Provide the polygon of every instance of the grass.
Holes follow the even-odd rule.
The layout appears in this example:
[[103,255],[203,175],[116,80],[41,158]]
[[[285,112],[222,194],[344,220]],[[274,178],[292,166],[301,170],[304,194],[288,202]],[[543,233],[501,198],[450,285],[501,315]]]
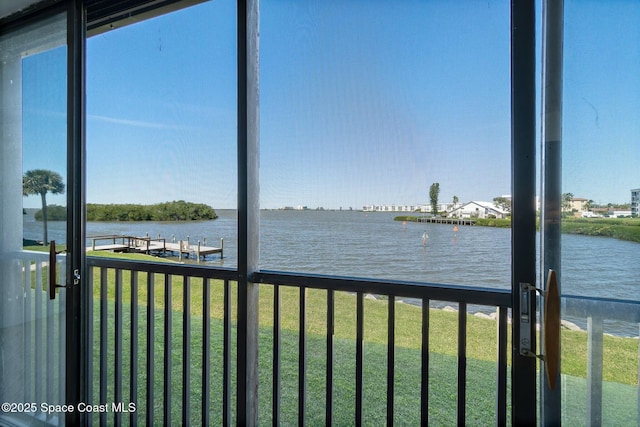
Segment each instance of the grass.
[[[472,425],[495,424],[495,381],[496,321],[469,315],[467,341],[467,424]],[[457,313],[440,310],[430,310],[430,422],[435,425],[450,424],[456,415],[457,349]],[[412,305],[396,303],[396,354],[395,409],[397,424],[418,424],[420,401],[420,341],[421,309]],[[604,402],[603,417],[616,425],[628,425],[635,421],[638,380],[638,339],[604,336]],[[386,411],[386,355],[387,301],[365,299],[365,329],[364,418],[367,425],[384,424]],[[355,396],[355,295],[338,291],[335,302],[335,349],[334,382],[335,425],[352,425]],[[307,288],[307,377],[307,414],[310,425],[324,425],[326,350],[326,292]],[[282,371],[282,425],[296,424],[297,418],[298,314],[299,292],[297,288],[281,287]],[[574,414],[563,422],[569,425],[584,425],[586,387],[587,341],[585,331],[562,330],[562,362],[565,414]],[[260,373],[260,424],[270,424],[271,414],[271,350],[273,331],[273,286],[263,285],[260,290],[260,327],[259,331]],[[222,390],[222,281],[212,281],[211,310],[209,314],[212,330],[211,418],[214,425],[221,424]],[[191,422],[199,424],[201,407],[202,322],[203,308],[201,280],[192,279],[191,314]],[[180,423],[182,383],[182,277],[173,277],[171,285],[173,322],[172,347],[172,416],[175,423]],[[157,275],[155,282],[155,322],[154,418],[162,419],[163,377],[164,276]],[[142,423],[145,415],[146,331],[147,274],[139,274],[139,304],[138,403],[138,420]],[[108,307],[108,402],[114,401],[114,325],[115,273],[111,269],[107,275]],[[123,365],[123,399],[128,403],[130,338],[131,273],[124,271],[123,276],[123,318],[125,327]],[[98,402],[99,302],[94,301],[94,402]],[[124,254],[116,256],[130,259],[159,261],[154,256]],[[99,271],[94,272],[94,296],[99,296]],[[232,357],[233,380],[235,381],[235,353]],[[236,286],[232,285],[232,301],[236,301]],[[236,311],[232,315],[235,327]]]
[[562,233],[575,234],[594,236],[602,236],[640,243],[640,218],[619,219],[609,218],[568,218],[562,220]]
[[[452,423],[456,414],[457,334],[457,313],[431,309],[430,318],[430,421],[436,425]],[[467,422],[471,425],[494,424],[496,329],[495,321],[468,315],[468,382]],[[421,355],[420,336],[416,331],[421,326],[421,308],[398,303],[396,309],[396,371],[395,398],[397,423],[413,425],[419,421],[420,359]],[[369,425],[384,424],[386,397],[386,343],[387,301],[365,299],[365,414],[365,423]],[[638,339],[604,336],[604,359],[605,401],[619,406],[615,411],[604,410],[620,425],[628,424],[627,417],[636,412],[633,396],[637,396],[638,372]],[[353,420],[355,363],[355,295],[336,292],[335,313],[335,425],[351,424]],[[326,332],[326,292],[307,288],[307,414],[310,425],[324,425]],[[282,425],[295,424],[297,419],[298,315],[299,292],[297,288],[281,287],[282,369]],[[578,390],[586,390],[587,343],[585,332],[564,330],[562,334],[563,346],[563,379],[571,389],[566,396],[580,396],[574,401],[567,400],[567,407],[579,415],[584,412],[584,394]],[[271,350],[273,331],[273,286],[263,285],[260,290],[260,388],[260,423],[269,424],[271,415]],[[191,304],[192,355],[191,410],[193,423],[197,423],[200,416],[200,381],[203,306],[201,281],[193,278]],[[221,393],[222,282],[213,281],[211,298],[212,352],[212,423],[220,424]],[[171,343],[173,358],[173,406],[175,421],[179,421],[182,385],[182,277],[173,277],[172,288],[173,338]],[[156,334],[154,347],[156,355],[154,416],[161,419],[162,409],[162,371],[164,284],[160,276],[155,280]],[[143,402],[144,388],[146,329],[146,309],[140,309],[139,398]],[[129,325],[130,274],[123,272],[124,324]],[[146,274],[139,276],[139,304],[146,304]],[[109,300],[114,300],[114,273],[110,271],[108,277]],[[113,307],[110,303],[109,340],[113,339]],[[99,324],[95,324],[94,347],[97,352]],[[99,276],[94,276],[94,294],[98,295]],[[129,338],[125,337],[125,355],[127,351]],[[113,356],[110,352],[109,367],[113,366]],[[142,417],[146,409],[142,406],[138,415]],[[125,374],[130,363],[125,359]]]
[[[396,354],[396,376],[395,387],[396,421],[401,424],[415,425],[420,418],[420,376],[415,374],[420,368],[421,350],[399,347]],[[455,356],[432,353],[430,357],[430,422],[436,425],[450,424],[456,417],[456,386],[457,360]],[[367,341],[365,345],[364,398],[364,419],[366,425],[380,425],[386,422],[386,345]],[[335,337],[334,425],[352,425],[354,416],[355,388],[355,347],[353,339]],[[308,425],[324,425],[325,397],[326,342],[324,336],[309,333],[307,339],[307,400],[306,409]],[[469,394],[474,400],[468,404],[468,424],[482,425],[495,424],[494,414],[495,364],[486,361],[468,360]],[[295,425],[297,421],[298,395],[298,332],[283,328],[281,348],[282,355],[281,366],[282,391],[281,402],[281,425]],[[270,425],[272,420],[271,383],[272,379],[271,360],[273,328],[261,325],[259,333],[260,359],[259,409],[261,425]],[[212,334],[211,359],[211,425],[222,425],[222,350],[221,345],[222,321],[213,317],[211,321]],[[202,318],[194,316],[191,320],[192,333],[190,422],[196,426],[201,420],[201,390]],[[182,313],[173,312],[172,365],[172,424],[179,424],[181,419],[182,367]],[[163,398],[163,314],[161,310],[155,310],[155,354],[154,387],[156,394],[153,407],[155,419],[162,420]],[[138,421],[143,422],[147,409],[144,404],[146,373],[146,311],[142,310],[140,316],[138,367]],[[115,361],[113,335],[113,316],[109,315],[108,369],[109,373],[107,403],[114,400],[113,368]],[[124,401],[130,400],[128,379],[130,336],[125,332],[124,345]],[[96,310],[94,332],[94,352],[99,350],[99,322]],[[124,305],[124,325],[129,325],[129,306]],[[99,400],[98,382],[94,380],[94,401]],[[232,356],[233,386],[235,390],[235,351]],[[98,358],[94,357],[94,376],[99,374]]]
[[[604,335],[604,363],[603,380],[637,385],[638,359],[638,339],[627,338]],[[496,324],[494,320],[467,315],[467,351],[470,358],[495,363],[496,335]],[[435,353],[457,356],[457,313],[440,310],[430,310],[430,350]],[[582,331],[562,330],[563,374],[586,377],[587,346],[586,332]],[[396,307],[396,325],[395,338],[397,347],[421,350],[420,336],[415,325],[421,325],[421,307],[398,303]],[[367,343],[387,345],[387,301],[364,299],[365,317],[364,332]],[[355,340],[356,304],[355,296],[347,293],[336,293],[335,308],[335,337]],[[307,311],[306,331],[310,335],[324,336],[326,332],[326,291],[306,289]],[[299,293],[297,288],[281,287],[281,329],[298,332],[298,310]],[[263,285],[260,289],[260,325],[266,327],[273,327],[273,286]],[[211,300],[211,318],[223,319],[222,282],[213,281]],[[191,314],[195,317],[202,317],[203,305],[200,296],[201,280],[193,279],[192,288]],[[182,277],[172,277],[172,309],[176,312],[182,312]],[[155,281],[155,307],[161,309],[164,305],[164,283],[159,274]],[[140,275],[139,280],[139,303],[145,305],[147,300],[146,275]],[[129,272],[123,272],[123,293],[125,304],[130,302]],[[115,300],[115,281],[112,270],[109,275],[108,298]],[[99,295],[99,276],[97,271],[94,276],[94,295]],[[235,288],[231,299],[236,300]],[[231,316],[235,322],[235,313]]]

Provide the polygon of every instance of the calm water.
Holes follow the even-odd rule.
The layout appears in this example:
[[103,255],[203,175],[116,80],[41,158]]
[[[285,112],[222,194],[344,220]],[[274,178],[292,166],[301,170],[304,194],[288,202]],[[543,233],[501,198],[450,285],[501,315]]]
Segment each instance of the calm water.
[[[261,215],[261,265],[263,269],[378,278],[384,278],[510,289],[511,234],[509,229],[461,226],[456,233],[451,225],[418,224],[393,221],[395,213],[368,213],[351,211],[263,211]],[[638,270],[640,255],[640,244],[605,238],[568,235],[563,235],[562,246],[563,273],[562,284],[563,294],[636,300],[640,300],[640,277]],[[192,243],[206,239],[209,246],[219,246],[220,238],[224,238],[225,257],[221,260],[217,255],[209,257],[205,264],[214,266],[235,267],[237,263],[237,228],[236,212],[232,210],[220,210],[216,221],[184,223],[87,223],[87,235],[115,234],[161,236],[170,239],[173,235],[177,240],[189,238]],[[25,238],[42,239],[42,224],[25,215]],[[64,240],[64,224],[52,222],[49,227],[50,239]],[[428,236],[426,246],[422,246],[425,231]]]
[[[459,226],[456,233],[451,225],[405,223],[393,221],[395,213],[369,213],[350,211],[263,211],[261,215],[261,267],[265,269],[378,278],[386,278],[509,289],[510,285],[510,262],[511,258],[510,229]],[[599,237],[563,235],[562,247],[563,271],[563,293],[568,294],[639,300],[640,296],[640,278],[638,271],[640,256],[640,244]],[[192,243],[206,239],[209,246],[219,246],[220,238],[224,238],[225,257],[221,260],[217,255],[209,257],[206,264],[216,266],[235,267],[237,263],[237,230],[236,212],[232,210],[218,210],[218,220],[191,223],[125,222],[87,224],[87,235],[115,234],[160,236],[170,239],[173,235],[176,240],[189,238]],[[25,239],[42,239],[42,224],[33,220],[32,215],[25,215],[24,230]],[[51,222],[49,226],[50,239],[65,240],[63,223]],[[427,243],[423,247],[423,235],[426,231],[428,236]]]

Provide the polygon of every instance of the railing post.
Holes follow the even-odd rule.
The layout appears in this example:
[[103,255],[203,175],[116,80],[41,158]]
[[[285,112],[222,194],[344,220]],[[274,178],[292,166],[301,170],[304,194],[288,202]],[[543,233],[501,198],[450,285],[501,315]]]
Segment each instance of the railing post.
[[259,74],[258,46],[259,34],[259,0],[238,0],[237,5],[237,72],[238,108],[237,117],[238,139],[237,143],[238,179],[238,281],[237,376],[237,425],[256,426],[258,421],[258,331],[259,285],[253,282],[253,273],[257,271],[259,266]]
[[466,399],[467,395],[466,391],[467,371],[467,351],[466,347],[467,341],[467,303],[459,303],[458,316],[458,385],[457,408],[457,425],[466,425]]
[[586,425],[601,425],[602,421],[602,384],[603,340],[603,319],[596,316],[591,316],[587,318],[588,341],[587,358],[587,416]]
[[498,342],[497,349],[497,406],[496,426],[507,426],[507,421],[506,417],[507,413],[507,337],[508,333],[507,318],[507,313],[508,309],[504,307],[497,307],[497,338]]
[[422,342],[421,349],[421,388],[420,392],[421,396],[421,425],[428,425],[429,419],[429,350],[429,332],[430,304],[430,300],[426,298],[422,298],[422,315],[421,338]]

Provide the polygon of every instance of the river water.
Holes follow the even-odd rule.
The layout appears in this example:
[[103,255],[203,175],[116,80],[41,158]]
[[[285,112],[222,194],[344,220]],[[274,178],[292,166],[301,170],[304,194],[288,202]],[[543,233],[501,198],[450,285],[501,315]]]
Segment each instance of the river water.
[[[509,229],[467,226],[461,226],[455,231],[452,225],[405,223],[393,220],[395,213],[347,211],[261,211],[260,261],[261,269],[321,274],[402,280],[510,289],[511,234]],[[562,294],[635,300],[640,300],[640,244],[599,237],[562,235]],[[117,234],[171,238],[205,242],[209,246],[218,246],[224,238],[224,258],[214,255],[208,257],[205,264],[214,266],[237,267],[237,219],[235,210],[218,210],[219,218],[213,221],[176,223],[146,222],[87,223],[87,236]],[[34,221],[30,211],[24,222],[24,236],[28,239],[42,239],[42,223]],[[64,241],[64,223],[50,222],[48,238]]]

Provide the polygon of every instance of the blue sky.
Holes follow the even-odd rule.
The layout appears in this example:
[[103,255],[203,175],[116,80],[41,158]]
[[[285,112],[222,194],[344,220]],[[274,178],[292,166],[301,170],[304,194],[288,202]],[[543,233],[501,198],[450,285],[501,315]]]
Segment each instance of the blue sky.
[[[261,207],[293,206],[358,208],[370,204],[427,204],[430,183],[440,182],[440,200],[484,200],[510,193],[509,9],[507,1],[266,1],[261,2],[260,65]],[[236,207],[236,118],[235,1],[219,0],[88,39],[87,96],[88,201],[99,203],[149,203],[180,199],[210,204],[216,208]],[[628,202],[630,189],[640,187],[640,26],[640,7],[632,2],[566,1],[563,191],[600,202]],[[24,168],[61,169],[64,165],[64,48],[24,59]],[[26,207],[39,207],[38,197],[24,198]],[[49,197],[50,203],[64,203],[64,197]]]
[[606,2],[572,0],[565,3],[565,48],[563,162],[563,190],[601,203],[630,201],[630,189],[640,187],[640,59],[640,2],[626,0],[617,0]]

